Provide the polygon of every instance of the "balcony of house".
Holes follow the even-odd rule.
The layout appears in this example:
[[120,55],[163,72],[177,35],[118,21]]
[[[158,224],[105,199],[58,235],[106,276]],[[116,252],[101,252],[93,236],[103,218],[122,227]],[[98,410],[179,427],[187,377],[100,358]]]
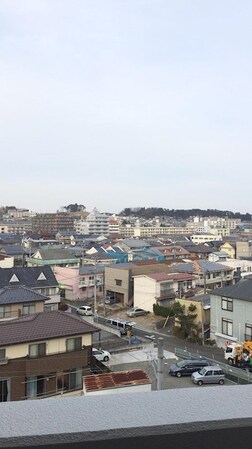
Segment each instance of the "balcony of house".
[[80,259],[79,258],[67,259],[59,259],[55,260],[49,259],[41,259],[29,257],[27,257],[26,260],[27,266],[43,266],[47,265],[54,266],[59,266],[66,267],[70,266],[74,267],[78,267],[80,263]]
[[175,298],[176,294],[175,290],[172,288],[167,288],[169,289],[164,289],[157,293],[155,297],[155,299],[159,301],[167,299],[171,299]]
[[57,352],[48,354],[47,355],[45,351],[41,351],[41,356],[40,354],[28,355],[25,360],[25,370],[27,375],[33,375],[43,372],[51,372],[63,370],[67,370],[72,369],[76,367],[89,367],[91,360],[91,349],[88,347],[84,347],[76,350],[68,350],[61,352]]
[[117,395],[92,396],[88,398],[78,397],[55,400],[47,399],[40,401],[27,401],[17,404],[9,402],[0,405],[1,418],[0,423],[0,447],[11,448],[15,447],[24,448],[46,447],[66,449],[70,447],[90,449],[110,449],[115,446],[124,449],[142,447],[146,449],[164,449],[168,448],[185,449],[206,449],[210,447],[214,449],[247,449],[252,439],[252,404],[248,399],[252,394],[252,385],[242,385],[244,386],[200,387],[140,393],[132,393]]
[[204,285],[209,286],[217,285],[218,284],[219,286],[223,286],[227,285],[232,282],[233,278],[233,274],[229,273],[228,274],[220,273],[207,273],[206,275],[202,274],[200,274],[200,276],[196,282],[198,286],[202,286],[203,287]]
[[98,286],[103,286],[103,281],[101,280],[95,280],[97,281],[93,280],[95,279],[91,280],[84,279],[79,281],[79,288],[91,287]]

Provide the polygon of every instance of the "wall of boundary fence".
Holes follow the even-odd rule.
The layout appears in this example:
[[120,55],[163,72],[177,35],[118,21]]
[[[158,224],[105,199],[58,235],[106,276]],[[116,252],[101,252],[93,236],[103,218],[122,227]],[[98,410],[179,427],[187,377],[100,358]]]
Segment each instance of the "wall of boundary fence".
[[175,348],[175,355],[180,358],[185,359],[203,359],[209,361],[213,365],[218,365],[221,367],[225,374],[226,378],[238,384],[238,385],[251,384],[252,382],[252,374],[248,371],[228,365],[228,364],[217,361],[204,356],[200,356],[199,354],[190,352],[186,350],[184,350],[180,348]]

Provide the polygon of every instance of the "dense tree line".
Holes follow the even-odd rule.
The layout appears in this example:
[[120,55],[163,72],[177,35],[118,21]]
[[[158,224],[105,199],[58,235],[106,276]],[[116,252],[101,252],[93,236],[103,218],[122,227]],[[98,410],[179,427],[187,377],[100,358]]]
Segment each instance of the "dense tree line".
[[215,209],[208,209],[204,210],[200,209],[190,209],[186,210],[182,209],[179,210],[173,209],[158,208],[154,207],[148,208],[142,207],[136,210],[130,208],[126,208],[120,212],[120,215],[125,217],[136,216],[148,219],[148,218],[161,217],[177,219],[181,219],[185,220],[192,216],[196,216],[207,217],[214,216],[222,218],[237,218],[243,221],[251,221],[251,214],[249,213],[242,214],[239,212],[233,212],[227,210],[223,211]]

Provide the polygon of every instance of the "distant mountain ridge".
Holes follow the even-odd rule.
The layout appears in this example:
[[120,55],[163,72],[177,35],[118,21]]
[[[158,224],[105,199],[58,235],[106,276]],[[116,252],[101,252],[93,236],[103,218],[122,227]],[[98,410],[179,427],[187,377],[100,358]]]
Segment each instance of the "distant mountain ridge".
[[174,209],[169,209],[152,207],[150,208],[141,207],[137,208],[126,208],[121,211],[119,215],[127,217],[132,216],[136,216],[144,218],[164,217],[178,219],[182,219],[186,220],[190,217],[195,216],[206,217],[204,218],[211,217],[230,218],[230,219],[234,218],[240,219],[243,221],[251,221],[252,214],[248,213],[243,214],[239,212],[233,212],[227,210],[223,211],[215,209],[208,209],[204,210],[200,209],[187,209],[189,210],[182,209],[178,210]]

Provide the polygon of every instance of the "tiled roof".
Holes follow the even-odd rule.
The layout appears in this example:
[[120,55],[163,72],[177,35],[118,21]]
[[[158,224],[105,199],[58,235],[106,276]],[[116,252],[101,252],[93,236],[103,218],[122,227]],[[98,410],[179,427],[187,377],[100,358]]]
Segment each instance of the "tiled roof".
[[157,281],[181,281],[191,280],[196,279],[191,274],[185,273],[173,273],[169,274],[165,273],[151,273],[147,275],[147,276]]
[[138,239],[123,239],[121,243],[129,247],[130,248],[143,248],[148,247],[151,245],[146,241]]
[[44,301],[48,300],[48,297],[39,293],[35,292],[35,291],[22,286],[13,287],[15,286],[11,287],[7,287],[0,289],[0,305],[23,303],[27,302],[32,303],[30,302]]
[[[223,265],[216,262],[211,262],[207,260],[197,260],[196,259],[195,264],[191,263],[179,264],[174,266],[174,270],[176,271],[183,272],[187,272],[191,273],[200,272],[204,273],[205,272],[211,272],[232,271],[232,268]],[[196,264],[200,268],[197,270]]]
[[[58,285],[57,281],[51,267],[49,266],[45,266],[41,267],[16,267],[10,268],[0,269],[0,288],[16,285],[14,286],[21,285],[31,288],[48,287],[53,287]],[[18,279],[14,282],[10,282],[14,275]]]
[[99,273],[103,273],[105,270],[105,266],[101,264],[96,265],[92,264],[93,265],[83,265],[79,267],[79,273],[80,275],[89,274]]
[[47,260],[68,259],[74,259],[75,257],[75,250],[71,249],[67,249],[63,248],[65,249],[38,249],[37,252],[40,253],[41,256],[43,260]]
[[0,322],[0,347],[21,343],[46,340],[55,338],[75,336],[80,335],[97,332],[99,330],[86,322],[81,318],[66,312],[56,311],[47,311],[13,320]]
[[243,300],[247,301],[252,302],[252,278],[247,277],[245,278],[240,280],[237,284],[233,285],[226,286],[212,291],[211,293],[212,295],[223,296],[235,299]]
[[3,245],[0,247],[0,251],[3,252],[8,255],[22,255],[26,253],[26,251],[22,246],[18,245]]
[[111,389],[123,387],[128,386],[128,387],[146,384],[151,384],[151,381],[145,371],[140,369],[140,370],[125,371],[105,373],[96,375],[88,375],[83,378],[86,391],[88,392],[100,390]]

